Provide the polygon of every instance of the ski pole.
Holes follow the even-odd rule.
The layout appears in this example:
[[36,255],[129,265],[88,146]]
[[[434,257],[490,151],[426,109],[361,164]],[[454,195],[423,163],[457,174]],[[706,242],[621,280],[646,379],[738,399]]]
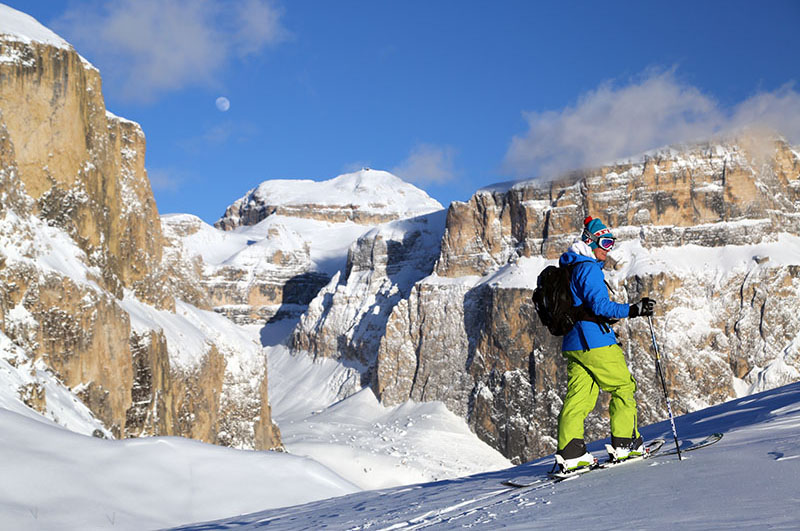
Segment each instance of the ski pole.
[[677,433],[670,401],[667,391],[664,374],[663,373],[660,362],[660,357],[653,326],[651,316],[648,315],[648,320],[650,328],[653,347],[655,352],[656,366],[657,372],[660,378],[664,392],[667,407],[677,452],[679,460],[682,460]]

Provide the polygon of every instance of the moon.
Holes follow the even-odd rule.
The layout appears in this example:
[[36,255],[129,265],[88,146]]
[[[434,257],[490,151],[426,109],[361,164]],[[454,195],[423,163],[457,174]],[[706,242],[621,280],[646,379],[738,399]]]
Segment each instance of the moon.
[[225,96],[221,96],[216,99],[215,103],[216,107],[219,111],[224,112],[228,111],[230,107],[230,101]]

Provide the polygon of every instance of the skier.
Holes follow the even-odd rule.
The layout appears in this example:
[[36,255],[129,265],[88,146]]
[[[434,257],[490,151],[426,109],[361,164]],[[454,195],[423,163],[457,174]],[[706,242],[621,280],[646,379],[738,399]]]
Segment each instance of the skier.
[[621,460],[642,455],[644,451],[642,438],[637,430],[637,408],[634,396],[636,383],[627,366],[623,352],[610,325],[620,318],[653,315],[655,300],[644,298],[634,304],[621,304],[610,301],[602,269],[608,253],[614,246],[616,239],[600,219],[586,217],[581,237],[559,258],[560,267],[573,266],[570,283],[570,289],[575,306],[583,306],[585,320],[579,320],[563,338],[562,354],[568,361],[568,389],[558,421],[558,448],[556,460],[562,472],[569,472],[593,465],[597,460],[587,451],[584,439],[584,419],[594,408],[600,388],[612,394],[609,409],[614,459]]

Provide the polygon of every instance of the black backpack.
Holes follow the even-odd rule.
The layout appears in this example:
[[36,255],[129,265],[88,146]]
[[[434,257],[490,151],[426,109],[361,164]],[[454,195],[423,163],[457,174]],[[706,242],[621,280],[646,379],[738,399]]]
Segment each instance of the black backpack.
[[618,321],[596,315],[585,306],[574,306],[570,285],[571,276],[576,263],[565,267],[557,266],[548,266],[540,274],[537,279],[537,285],[532,297],[535,308],[540,320],[553,336],[562,336],[568,333],[578,321],[593,321],[606,329]]
[[573,306],[573,297],[570,290],[570,282],[573,266],[561,267],[552,265],[545,268],[538,277],[537,284],[532,297],[535,308],[541,322],[554,336],[562,336],[569,332],[578,320],[577,310],[582,308]]

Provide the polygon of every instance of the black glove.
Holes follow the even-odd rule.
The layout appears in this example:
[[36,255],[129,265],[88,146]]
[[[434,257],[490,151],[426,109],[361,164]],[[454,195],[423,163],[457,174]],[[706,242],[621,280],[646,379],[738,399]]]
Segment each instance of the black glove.
[[654,309],[656,302],[655,300],[645,297],[641,299],[641,300],[634,304],[630,305],[628,318],[643,316],[652,316],[654,313]]

